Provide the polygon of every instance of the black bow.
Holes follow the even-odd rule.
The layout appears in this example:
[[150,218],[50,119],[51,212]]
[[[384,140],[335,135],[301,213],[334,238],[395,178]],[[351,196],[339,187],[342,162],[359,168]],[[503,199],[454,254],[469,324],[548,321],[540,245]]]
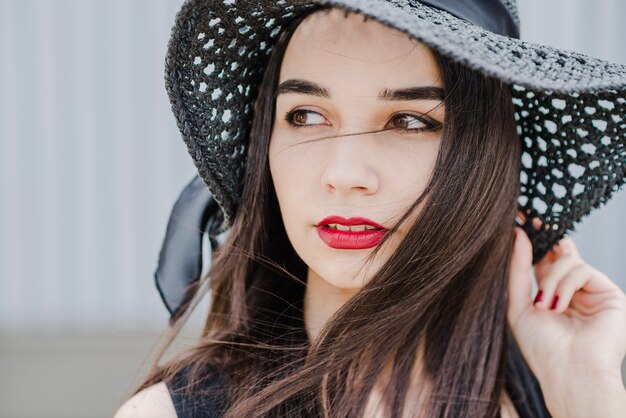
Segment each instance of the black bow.
[[200,278],[202,271],[202,242],[204,234],[208,234],[212,252],[218,245],[216,237],[221,231],[223,220],[223,212],[203,181],[199,176],[195,176],[193,180],[186,185],[175,203],[169,219],[165,236],[159,255],[158,265],[154,275],[156,286],[170,314],[170,324],[184,312],[186,305],[192,298],[195,292],[195,284]]

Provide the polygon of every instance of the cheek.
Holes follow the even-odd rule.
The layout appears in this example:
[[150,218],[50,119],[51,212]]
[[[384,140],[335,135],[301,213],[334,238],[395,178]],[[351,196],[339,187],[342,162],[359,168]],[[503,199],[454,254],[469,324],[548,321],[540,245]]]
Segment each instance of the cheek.
[[409,196],[416,199],[418,193],[424,189],[432,173],[436,160],[439,149],[439,145],[438,141],[412,141],[397,148],[393,154],[379,154],[379,163],[384,165],[384,167],[379,168],[379,172],[384,176],[387,187],[393,189],[395,196]]

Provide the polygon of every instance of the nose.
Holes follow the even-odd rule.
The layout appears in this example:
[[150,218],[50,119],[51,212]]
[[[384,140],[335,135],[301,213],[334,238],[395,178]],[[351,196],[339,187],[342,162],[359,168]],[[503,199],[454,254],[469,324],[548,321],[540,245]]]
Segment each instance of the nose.
[[326,163],[321,175],[321,186],[332,193],[348,195],[352,193],[373,194],[379,189],[379,178],[375,167],[376,153],[371,135],[364,134],[362,135],[354,135],[340,136],[330,140],[331,145],[327,148]]

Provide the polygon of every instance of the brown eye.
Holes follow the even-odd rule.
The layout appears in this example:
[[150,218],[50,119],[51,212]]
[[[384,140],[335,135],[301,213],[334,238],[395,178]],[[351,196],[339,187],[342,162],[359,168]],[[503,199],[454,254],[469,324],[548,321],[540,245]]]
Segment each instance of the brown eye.
[[325,119],[324,116],[317,112],[305,109],[297,109],[287,113],[285,116],[285,120],[292,126],[295,128],[299,128],[307,126],[322,125]]
[[386,129],[397,129],[403,131],[415,132],[435,130],[441,127],[441,124],[429,118],[423,117],[408,113],[401,113],[396,115],[392,118],[390,124],[392,126]]
[[296,112],[293,117],[292,121],[298,124],[306,124],[306,118],[304,113],[302,112]]

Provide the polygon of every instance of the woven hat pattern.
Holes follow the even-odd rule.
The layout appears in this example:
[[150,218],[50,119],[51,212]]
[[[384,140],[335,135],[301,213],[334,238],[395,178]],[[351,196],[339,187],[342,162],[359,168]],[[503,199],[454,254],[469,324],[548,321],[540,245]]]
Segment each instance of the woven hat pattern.
[[532,238],[535,259],[539,258],[568,231],[574,231],[576,223],[593,210],[605,204],[624,183],[626,175],[626,99],[617,90],[593,93],[552,93],[532,91],[519,86],[514,86],[514,101],[519,134],[522,140],[522,165],[519,203],[527,219],[538,217],[544,223],[537,232],[529,221],[523,227]]
[[[249,2],[195,0],[186,2],[178,12],[168,47],[165,69],[166,88],[178,126],[196,167],[217,201],[226,213],[222,230],[229,226],[241,196],[245,166],[245,155],[256,89],[264,70],[263,65],[271,51],[281,28],[294,14],[296,7],[284,1],[266,2],[268,7],[264,9],[261,1],[258,8]],[[247,25],[247,21],[254,21],[256,31]],[[232,58],[226,60],[221,58],[227,54]]]
[[[515,117],[523,151],[519,205],[527,218],[538,217],[543,221],[542,227],[536,231],[528,221],[524,226],[532,241],[535,262],[583,217],[607,201],[626,181],[626,67],[581,54],[526,42],[493,33],[442,11],[412,0],[259,1],[255,2],[188,0],[177,15],[166,57],[166,87],[179,128],[200,175],[225,213],[223,231],[235,216],[243,187],[246,148],[257,90],[267,59],[282,28],[296,15],[310,10],[321,4],[333,5],[361,13],[405,32],[445,55],[489,76],[496,77],[512,87]],[[516,0],[501,0],[518,22]]]

